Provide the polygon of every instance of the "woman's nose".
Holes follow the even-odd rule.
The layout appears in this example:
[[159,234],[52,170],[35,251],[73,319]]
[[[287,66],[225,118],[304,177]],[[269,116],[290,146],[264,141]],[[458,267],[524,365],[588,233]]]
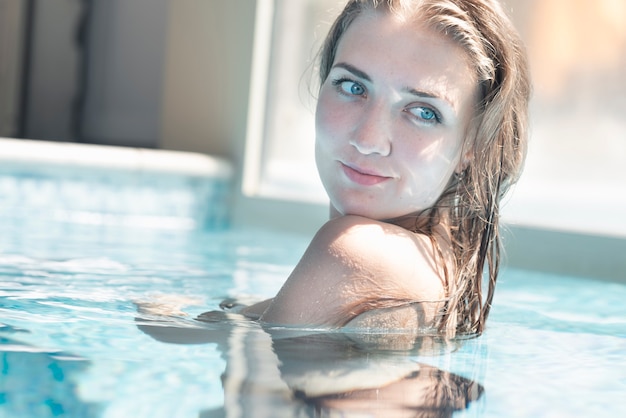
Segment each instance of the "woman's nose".
[[350,144],[356,148],[362,155],[378,154],[382,156],[388,156],[391,152],[391,115],[383,110],[380,105],[372,105],[362,113],[361,117],[355,125],[350,140]]

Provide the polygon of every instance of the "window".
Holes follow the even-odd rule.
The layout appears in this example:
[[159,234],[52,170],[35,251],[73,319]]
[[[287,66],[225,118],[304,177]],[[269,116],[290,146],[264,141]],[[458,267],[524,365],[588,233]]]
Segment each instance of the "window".
[[314,159],[314,119],[315,97],[319,85],[315,68],[317,52],[333,18],[345,0],[268,0],[258,2],[254,65],[249,123],[249,132],[244,179],[244,193],[264,197],[293,199],[312,202],[326,202],[326,196],[317,175]]

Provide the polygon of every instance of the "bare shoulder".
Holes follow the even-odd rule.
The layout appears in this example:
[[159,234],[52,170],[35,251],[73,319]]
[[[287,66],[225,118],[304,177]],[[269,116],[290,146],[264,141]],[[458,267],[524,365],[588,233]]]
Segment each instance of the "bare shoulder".
[[328,249],[331,257],[340,259],[357,269],[375,273],[375,277],[383,284],[395,284],[411,294],[423,297],[418,299],[430,299],[431,290],[437,290],[431,295],[436,298],[441,296],[439,291],[443,283],[443,265],[431,238],[421,234],[417,234],[395,225],[357,216],[345,216],[327,222],[316,237],[315,244]]
[[416,302],[428,302],[441,301],[445,298],[443,271],[440,260],[430,238],[413,233],[397,226],[357,216],[344,216],[329,221],[319,230],[302,258],[279,293],[262,316],[264,321],[293,324],[311,324],[344,325],[363,313],[383,307],[406,306],[407,301]]

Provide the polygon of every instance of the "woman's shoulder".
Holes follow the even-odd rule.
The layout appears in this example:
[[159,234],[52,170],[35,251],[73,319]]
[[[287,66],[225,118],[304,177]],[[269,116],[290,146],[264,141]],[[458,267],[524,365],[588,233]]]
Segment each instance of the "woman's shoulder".
[[436,239],[423,234],[413,232],[394,224],[374,220],[358,216],[349,215],[336,218],[327,222],[320,230],[312,243],[329,252],[328,256],[338,258],[347,264],[370,272],[384,284],[391,282],[409,292],[424,297],[428,295],[444,297],[441,293],[445,279],[445,262],[440,254],[441,242]]
[[435,248],[429,237],[417,234],[395,225],[356,216],[342,216],[329,221],[320,228],[304,255],[283,287],[263,316],[264,321],[297,324],[323,324],[334,325],[345,324],[360,315],[371,310],[392,308],[414,302],[439,302],[445,298],[444,280]]

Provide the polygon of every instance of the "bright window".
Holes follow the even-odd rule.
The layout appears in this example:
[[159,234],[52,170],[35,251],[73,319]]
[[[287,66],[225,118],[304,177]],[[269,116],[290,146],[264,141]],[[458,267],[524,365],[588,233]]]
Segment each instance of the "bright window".
[[315,100],[319,84],[317,80],[316,59],[320,45],[329,28],[329,23],[345,0],[270,0],[259,1],[257,21],[253,86],[251,110],[252,126],[249,134],[244,185],[244,190],[247,194],[274,198],[284,198],[315,202],[326,202],[326,196],[318,177],[314,161],[314,118]]

